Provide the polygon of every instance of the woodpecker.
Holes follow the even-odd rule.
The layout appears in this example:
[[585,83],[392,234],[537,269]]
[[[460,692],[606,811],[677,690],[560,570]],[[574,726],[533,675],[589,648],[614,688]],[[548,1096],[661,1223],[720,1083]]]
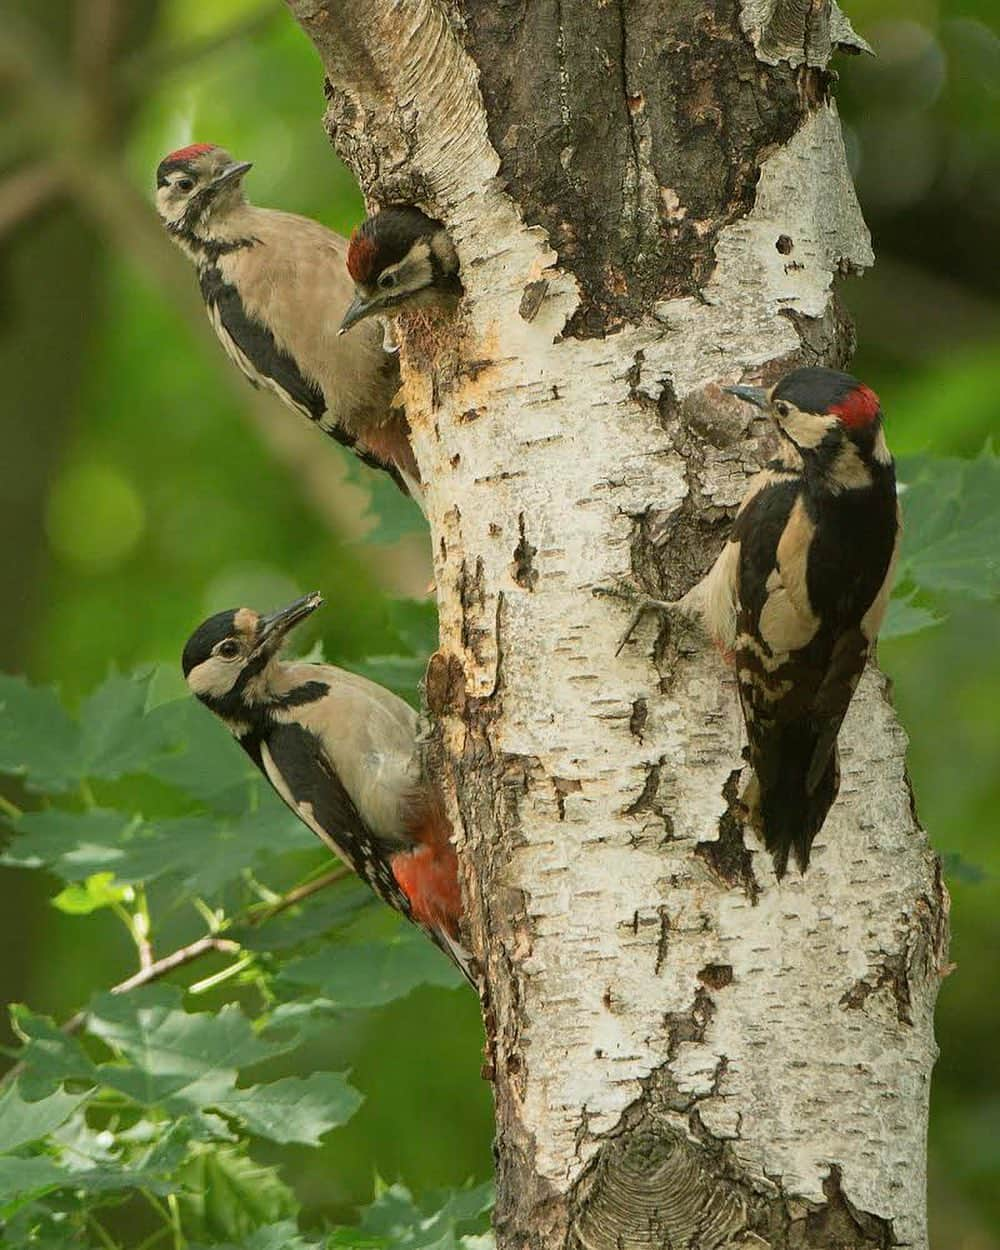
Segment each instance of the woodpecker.
[[355,296],[344,316],[339,330],[342,334],[367,317],[393,318],[401,310],[425,307],[454,308],[463,293],[457,253],[444,227],[414,206],[393,204],[367,218],[352,234],[347,251],[347,268],[355,284]]
[[803,873],[808,865],[812,846],[839,791],[838,733],[886,611],[899,544],[900,524],[893,461],[885,440],[880,399],[870,388],[849,374],[819,367],[795,369],[770,388],[735,386],[725,390],[770,415],[779,432],[779,454],[750,482],[727,543],[707,576],[677,604],[648,599],[643,606],[697,616],[735,668],[753,775],[743,799],[750,819],[773,857],[777,878],[784,877],[790,852]]
[[268,616],[246,608],[218,613],[202,623],[185,644],[181,663],[187,684],[198,699],[224,723],[282,799],[310,829],[369,885],[378,897],[422,928],[472,982],[469,953],[462,946],[459,930],[462,908],[456,857],[438,792],[421,777],[416,747],[417,717],[409,706],[390,691],[362,677],[330,665],[283,661],[280,652],[287,634],[323,603],[315,592]]
[[221,146],[199,143],[172,152],[161,161],[156,172],[156,208],[170,235],[196,266],[202,295],[212,324],[225,352],[253,385],[274,391],[287,405],[314,422],[370,466],[386,470],[403,490],[421,502],[418,469],[410,446],[406,414],[392,403],[400,384],[398,357],[384,349],[381,332],[373,323],[363,327],[349,340],[339,340],[338,330],[352,297],[352,284],[345,265],[347,246],[342,238],[311,219],[249,204],[242,182],[252,163],[236,161]]

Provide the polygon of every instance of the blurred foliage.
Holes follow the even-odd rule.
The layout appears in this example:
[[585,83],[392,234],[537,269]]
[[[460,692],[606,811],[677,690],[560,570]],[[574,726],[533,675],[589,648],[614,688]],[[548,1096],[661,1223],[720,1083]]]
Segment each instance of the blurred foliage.
[[[413,525],[413,515],[320,439],[309,452],[330,487],[304,488],[299,454],[269,438],[293,419],[280,408],[253,420],[255,398],[208,339],[187,264],[163,244],[145,206],[158,158],[190,139],[218,141],[255,165],[247,187],[258,202],[309,214],[344,232],[363,215],[359,191],[332,155],[321,125],[323,75],[314,51],[280,5],[254,0],[2,0],[5,38],[29,29],[43,87],[14,109],[0,149],[3,430],[8,466],[0,513],[8,533],[7,604],[0,627],[4,665],[63,692],[3,679],[0,766],[21,776],[9,793],[20,808],[3,882],[4,995],[32,1002],[15,1020],[32,1060],[0,1097],[0,1202],[37,1195],[13,1213],[13,1246],[106,1245],[86,1211],[122,1246],[196,1243],[264,1250],[315,1244],[479,1247],[485,1181],[491,1172],[489,1091],[477,1074],[482,1037],[474,995],[437,988],[417,946],[351,882],[336,884],[262,924],[260,913],[328,863],[255,778],[212,720],[179,694],[178,651],[193,626],[209,612],[244,601],[265,608],[320,586],[330,606],[314,620],[329,658],[371,674],[411,698],[434,633],[433,605],[412,601],[430,578],[421,537],[371,548],[361,513],[384,514],[387,539]],[[998,970],[1000,749],[995,459],[981,453],[998,427],[1000,270],[992,261],[1000,215],[1000,55],[995,0],[849,0],[845,8],[880,55],[838,60],[848,150],[880,263],[843,292],[858,321],[857,371],[881,392],[907,492],[908,548],[881,659],[894,680],[921,815],[945,861],[953,897],[955,973],[942,986],[930,1141],[932,1242],[949,1250],[1000,1250],[1000,1078],[988,1057],[1000,1026],[1000,999],[983,991]],[[187,994],[156,985],[114,1001],[91,994],[132,974],[149,926],[160,954],[216,932],[223,945],[172,978]],[[382,1005],[348,1007],[351,962],[390,937],[406,947],[396,999],[378,985]],[[210,1098],[186,1099],[184,1044],[197,1036],[201,1054],[219,1053]],[[338,1079],[338,1097],[317,1107],[305,1072]],[[94,1011],[78,1039],[54,1032],[84,1002]],[[110,666],[161,665],[143,678],[107,675]]]
[[[3,798],[4,822],[17,834],[0,857],[3,866],[41,871],[61,884],[51,901],[57,912],[95,924],[103,913],[124,929],[142,969],[110,991],[93,981],[85,1008],[62,1028],[22,1006],[12,1008],[17,1064],[0,1093],[0,1247],[77,1243],[95,1233],[107,1246],[128,1235],[188,1242],[261,1244],[285,1234],[301,1203],[279,1174],[285,1146],[314,1147],[357,1114],[364,1098],[345,1073],[303,1063],[303,1049],[361,1012],[388,1006],[421,986],[464,987],[460,974],[421,933],[387,910],[344,868],[331,869],[328,854],[274,793],[235,742],[191,699],[152,701],[153,675],[111,675],[71,717],[51,690],[8,677],[0,678],[0,772],[20,776],[25,792],[47,798],[27,812]],[[365,1244],[394,1229],[394,1244],[437,1245],[461,1223],[482,1232],[489,1186],[438,1195],[426,1220],[402,1186],[384,1191],[360,1218]],[[303,1244],[356,1245],[354,1232]],[[273,1157],[264,1165],[252,1148],[270,1142]],[[184,969],[186,989],[160,979]]]

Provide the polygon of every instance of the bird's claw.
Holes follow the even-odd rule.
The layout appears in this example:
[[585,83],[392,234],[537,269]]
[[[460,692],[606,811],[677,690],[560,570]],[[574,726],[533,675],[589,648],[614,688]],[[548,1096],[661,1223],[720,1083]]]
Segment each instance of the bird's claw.
[[619,655],[631,638],[642,619],[648,612],[656,612],[671,619],[677,613],[683,614],[684,610],[680,601],[667,601],[655,598],[646,594],[629,582],[621,582],[609,587],[596,587],[593,592],[595,595],[620,599],[635,606],[629,622],[618,643],[615,654]]

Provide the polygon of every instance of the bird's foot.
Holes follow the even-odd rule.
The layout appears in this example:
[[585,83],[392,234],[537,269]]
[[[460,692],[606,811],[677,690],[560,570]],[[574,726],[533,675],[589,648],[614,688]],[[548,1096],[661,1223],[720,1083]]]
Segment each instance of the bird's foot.
[[673,601],[658,599],[643,592],[630,581],[620,581],[610,586],[594,588],[593,593],[599,596],[619,599],[632,606],[633,610],[627,626],[618,643],[615,654],[619,655],[634,633],[644,616],[653,611],[671,623],[689,627],[699,616],[694,606],[686,602],[687,597]]

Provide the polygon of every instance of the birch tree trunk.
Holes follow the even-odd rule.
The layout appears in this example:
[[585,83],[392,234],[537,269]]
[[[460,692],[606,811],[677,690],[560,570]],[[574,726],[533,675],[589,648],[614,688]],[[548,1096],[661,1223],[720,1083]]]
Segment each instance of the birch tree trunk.
[[760,416],[719,392],[719,383],[775,378],[798,363],[845,363],[853,336],[834,292],[835,278],[871,264],[871,248],[848,172],[827,62],[836,45],[862,45],[838,10],[814,0],[288,0],[325,61],[330,135],[374,204],[416,201],[447,224],[459,249],[467,297],[452,323],[411,316],[402,327],[405,396],[428,500],[442,632],[426,685],[438,756],[462,851],[471,940],[484,970],[489,1063],[496,1097],[500,1248],[926,1247],[924,1177],[933,1005],[947,949],[947,901],[936,861],[916,820],[905,770],[905,741],[879,671],[867,672],[841,734],[844,781],[807,873],[776,882],[769,856],[737,816],[744,739],[733,676],[710,647],[649,621],[616,658],[627,607],[594,591],[627,579],[670,599],[686,592],[716,556],[749,475],[768,453],[772,433]]

